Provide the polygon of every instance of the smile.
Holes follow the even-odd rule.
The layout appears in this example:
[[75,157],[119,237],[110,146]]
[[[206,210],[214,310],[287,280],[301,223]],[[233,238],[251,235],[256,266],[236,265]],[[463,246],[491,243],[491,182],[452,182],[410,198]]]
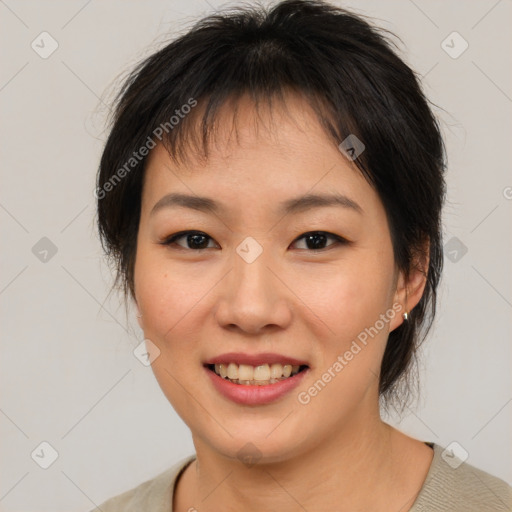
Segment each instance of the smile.
[[222,378],[228,380],[234,384],[245,385],[258,386],[274,384],[293,376],[307,368],[307,365],[297,365],[276,363],[270,364],[265,363],[255,366],[247,364],[238,364],[231,362],[229,363],[211,364],[207,365],[208,369],[214,372]]

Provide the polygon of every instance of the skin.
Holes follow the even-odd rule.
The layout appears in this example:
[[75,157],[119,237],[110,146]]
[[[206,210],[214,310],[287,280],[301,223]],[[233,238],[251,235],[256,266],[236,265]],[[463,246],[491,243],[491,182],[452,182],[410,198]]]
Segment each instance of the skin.
[[[411,311],[420,299],[425,285],[425,273],[413,270],[408,279],[396,268],[385,210],[376,192],[324,133],[310,107],[300,98],[289,94],[286,109],[274,104],[271,118],[261,105],[258,118],[251,102],[245,97],[239,104],[235,135],[230,107],[223,109],[216,138],[206,162],[190,157],[186,163],[175,164],[161,144],[152,150],[147,162],[135,265],[135,298],[144,335],[161,350],[151,367],[163,392],[191,431],[197,457],[177,481],[173,510],[184,512],[194,507],[202,512],[276,509],[282,511],[409,510],[426,477],[433,455],[432,449],[381,421],[378,403],[378,374],[388,334],[402,323],[402,312]],[[308,361],[310,372],[298,388],[272,404],[254,406],[239,405],[223,397],[214,389],[202,364],[208,358],[229,352],[275,352]],[[310,388],[361,333],[395,305],[402,308],[356,356],[307,404],[298,403],[297,394]],[[344,194],[360,205],[362,213],[339,206],[320,207],[284,216],[277,213],[279,202],[311,193],[334,193]],[[206,196],[222,203],[227,210],[217,215],[179,207],[164,208],[152,215],[152,207],[170,191]],[[207,249],[188,244],[186,235],[170,247],[159,242],[184,229],[205,232]],[[236,247],[249,235],[262,246],[263,253],[250,265],[236,253]],[[316,251],[300,236],[313,230],[333,233],[350,241],[344,245],[329,237],[325,239],[324,248]],[[248,467],[237,458],[237,452],[250,441],[262,453],[258,464]]]

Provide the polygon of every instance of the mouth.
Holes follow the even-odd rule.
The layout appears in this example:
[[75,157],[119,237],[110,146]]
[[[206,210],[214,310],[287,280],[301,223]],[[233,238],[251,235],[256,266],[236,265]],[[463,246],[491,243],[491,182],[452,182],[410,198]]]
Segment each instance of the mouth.
[[215,357],[203,362],[203,366],[214,389],[224,397],[237,404],[248,406],[260,406],[273,403],[286,398],[306,377],[311,370],[307,361],[280,354],[270,353],[251,354],[230,352]]
[[293,377],[298,374],[307,370],[309,366],[305,364],[292,364],[292,361],[284,361],[281,363],[264,363],[255,365],[247,364],[239,364],[235,362],[214,363],[204,364],[205,368],[223,379],[235,384],[245,386],[262,386],[275,384]]

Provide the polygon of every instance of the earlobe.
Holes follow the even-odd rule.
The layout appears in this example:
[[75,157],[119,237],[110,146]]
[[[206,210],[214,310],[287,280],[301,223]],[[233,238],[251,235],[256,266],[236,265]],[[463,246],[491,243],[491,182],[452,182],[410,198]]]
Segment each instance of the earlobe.
[[[417,253],[412,263],[411,268],[408,274],[403,271],[399,271],[399,276],[397,280],[397,286],[395,294],[395,303],[401,304],[400,315],[403,322],[409,321],[411,317],[411,312],[421,299],[426,285],[429,259],[428,250],[423,253]],[[397,322],[393,329],[401,325],[401,322]]]
[[393,310],[397,313],[390,325],[390,333],[408,319],[410,310],[411,308],[409,304],[407,287],[406,282],[405,272],[401,270],[398,273],[395,292],[393,300]]

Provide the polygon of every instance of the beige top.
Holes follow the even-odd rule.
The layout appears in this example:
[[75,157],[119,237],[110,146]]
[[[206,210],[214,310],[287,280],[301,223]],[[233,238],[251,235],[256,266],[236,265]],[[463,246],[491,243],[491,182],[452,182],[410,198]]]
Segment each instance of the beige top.
[[[502,480],[457,459],[442,456],[443,448],[435,443],[426,443],[434,449],[434,457],[421,490],[409,512],[443,511],[460,512],[512,511],[512,487]],[[196,457],[192,455],[180,461],[155,477],[140,484],[136,487],[108,500],[90,512],[172,512],[174,488],[179,476]]]

